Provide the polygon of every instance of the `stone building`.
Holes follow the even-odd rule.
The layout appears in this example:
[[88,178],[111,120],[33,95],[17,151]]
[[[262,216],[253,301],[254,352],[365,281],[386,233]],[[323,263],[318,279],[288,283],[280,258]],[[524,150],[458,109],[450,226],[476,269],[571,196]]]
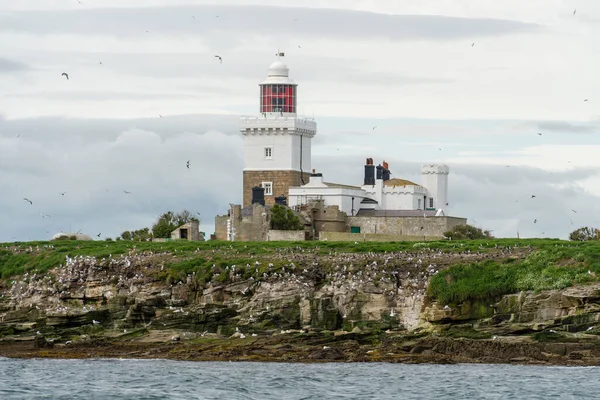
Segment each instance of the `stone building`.
[[200,232],[199,227],[199,221],[191,221],[177,228],[171,232],[171,239],[175,240],[204,241],[204,232]]

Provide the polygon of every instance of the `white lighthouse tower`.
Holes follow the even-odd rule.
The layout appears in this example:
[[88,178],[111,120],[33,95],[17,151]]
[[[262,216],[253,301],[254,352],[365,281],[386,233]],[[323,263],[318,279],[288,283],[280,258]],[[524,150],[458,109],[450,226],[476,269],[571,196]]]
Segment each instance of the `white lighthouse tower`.
[[425,208],[447,210],[448,206],[448,182],[449,168],[447,165],[427,164],[422,166],[421,172],[423,185],[427,188],[430,196],[426,201]]
[[276,196],[288,195],[288,187],[305,185],[309,180],[311,165],[311,140],[316,134],[316,124],[313,119],[297,117],[297,86],[289,76],[289,69],[280,59],[285,53],[278,53],[278,59],[270,65],[267,78],[259,85],[260,115],[242,118],[240,131],[244,137],[245,162],[243,173],[243,208],[252,203],[252,188],[259,186],[264,187],[265,204],[270,205],[274,204]]

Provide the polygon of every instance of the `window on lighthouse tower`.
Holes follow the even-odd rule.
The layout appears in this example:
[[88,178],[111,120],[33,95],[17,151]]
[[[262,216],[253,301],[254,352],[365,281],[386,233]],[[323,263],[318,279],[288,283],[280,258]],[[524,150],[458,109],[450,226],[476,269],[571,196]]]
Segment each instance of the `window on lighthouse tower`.
[[296,113],[296,86],[288,84],[265,84],[261,86],[261,112],[277,112]]

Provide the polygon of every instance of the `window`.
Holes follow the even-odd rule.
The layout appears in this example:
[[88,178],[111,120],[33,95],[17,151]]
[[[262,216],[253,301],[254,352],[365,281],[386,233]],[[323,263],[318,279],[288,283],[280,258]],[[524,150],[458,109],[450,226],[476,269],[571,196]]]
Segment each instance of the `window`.
[[265,147],[264,150],[264,157],[271,160],[273,151],[272,147]]
[[419,209],[420,211],[421,207],[421,199],[418,199],[418,202],[417,209]]
[[432,208],[434,207],[433,202],[434,204],[434,200],[433,198],[429,198],[429,207]]
[[264,195],[272,195],[273,193],[273,186],[272,182],[262,182],[262,186],[264,189]]

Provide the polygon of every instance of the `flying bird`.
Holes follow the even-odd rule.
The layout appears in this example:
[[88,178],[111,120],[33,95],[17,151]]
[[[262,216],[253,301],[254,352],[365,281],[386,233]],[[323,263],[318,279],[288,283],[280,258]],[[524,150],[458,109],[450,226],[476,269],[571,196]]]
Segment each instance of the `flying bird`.
[[163,118],[163,116],[159,114],[159,117],[162,118]]
[[539,132],[537,134],[541,136],[543,134]]
[[69,79],[69,75],[65,72],[64,71],[61,75],[61,76],[65,76],[68,81]]
[[222,63],[222,57],[218,55],[214,55],[214,57],[219,59],[220,63]]
[[29,205],[32,205],[32,201],[27,198],[25,198],[23,199],[31,204]]
[[588,102],[588,99],[584,99],[584,102]]
[[573,15],[575,15],[577,10],[576,9],[573,11]]
[[132,193],[128,191],[124,191],[125,194],[130,194]]
[[100,233],[95,236],[99,237],[101,236],[101,233]]
[[191,168],[190,167],[190,161],[188,160],[186,164],[187,169]]
[[103,64],[100,60],[99,63],[100,65],[104,65]]
[[475,43],[473,43],[472,42],[471,47],[474,47]]
[[43,217],[41,218],[51,217],[51,215],[42,213],[39,214]]
[[577,213],[577,211],[573,209],[572,208],[572,212]]
[[375,130],[377,127],[377,125],[376,125],[372,127],[372,130]]
[[67,192],[59,192],[60,195],[64,196],[66,193]]
[[535,195],[531,195],[531,198],[535,198],[537,196]]
[[534,223],[537,223],[537,219],[534,219]]

